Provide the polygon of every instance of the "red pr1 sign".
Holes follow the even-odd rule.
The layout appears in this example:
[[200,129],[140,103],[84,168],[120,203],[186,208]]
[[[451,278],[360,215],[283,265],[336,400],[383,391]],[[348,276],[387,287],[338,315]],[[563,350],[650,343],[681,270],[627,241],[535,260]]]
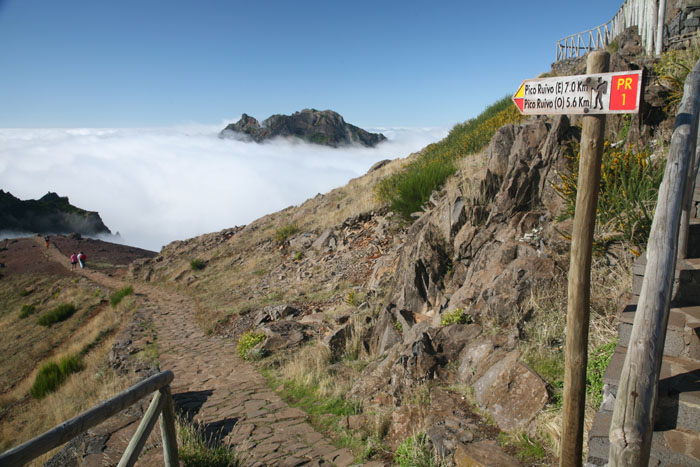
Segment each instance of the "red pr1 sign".
[[636,71],[544,78],[523,81],[517,92],[511,98],[523,115],[559,114],[580,114],[637,113],[639,109],[642,79],[642,70]]

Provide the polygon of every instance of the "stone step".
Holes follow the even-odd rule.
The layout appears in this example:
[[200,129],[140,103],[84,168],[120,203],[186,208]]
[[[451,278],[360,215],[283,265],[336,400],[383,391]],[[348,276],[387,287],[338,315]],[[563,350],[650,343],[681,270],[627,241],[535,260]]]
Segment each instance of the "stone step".
[[[671,304],[664,349],[664,355],[700,360],[700,306],[675,306]],[[619,320],[619,344],[623,347],[628,346],[634,319],[637,303],[631,303],[621,312]],[[634,297],[632,301],[636,302],[638,297]]]
[[[660,466],[693,466],[700,465],[700,434],[691,430],[679,429],[656,429],[652,434],[652,446],[649,465]],[[600,411],[596,415],[592,426],[589,432],[587,466],[606,466],[609,454],[609,432],[612,416],[611,412]]]
[[[672,299],[675,303],[690,305],[700,305],[700,258],[688,258],[677,262],[675,274],[674,294]],[[646,264],[646,258],[643,254],[635,262],[633,269],[633,296],[638,297],[641,290]]]
[[700,434],[686,430],[670,429],[672,430],[656,431],[652,434],[652,445],[649,465],[653,465],[700,466]]
[[[700,465],[700,388],[700,362],[667,356],[662,363],[661,376],[659,387],[659,400],[656,410],[650,465],[673,466],[681,465],[686,466]],[[603,466],[607,464],[609,448],[609,430],[613,412],[600,409],[595,416],[593,424],[589,432],[587,466]],[[619,378],[627,349],[618,345],[602,381],[610,385],[611,391],[616,397]]]
[[[665,356],[662,364],[659,385],[659,398],[655,418],[658,427],[686,429],[700,432],[700,361],[676,357]],[[617,388],[627,349],[618,345],[603,377],[603,383],[608,384],[613,395],[617,396]]]

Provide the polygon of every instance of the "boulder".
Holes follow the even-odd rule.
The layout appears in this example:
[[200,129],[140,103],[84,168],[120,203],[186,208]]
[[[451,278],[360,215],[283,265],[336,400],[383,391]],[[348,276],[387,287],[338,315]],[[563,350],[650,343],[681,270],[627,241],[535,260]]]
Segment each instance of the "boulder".
[[287,304],[281,304],[283,305],[267,306],[257,313],[253,324],[257,327],[264,323],[298,316],[301,312],[297,309]]
[[306,326],[295,321],[289,320],[282,320],[266,324],[260,327],[266,338],[261,348],[266,353],[270,353],[278,350],[297,346],[303,342],[307,337],[305,332]]
[[413,341],[407,344],[395,363],[391,368],[391,374],[390,383],[395,395],[399,396],[405,390],[423,382],[434,379],[439,366],[444,362],[434,349],[429,334],[424,332]]
[[482,330],[480,326],[475,324],[454,324],[446,326],[442,326],[430,329],[428,333],[435,348],[437,353],[442,353],[447,360],[457,360],[463,348],[479,336]]
[[326,336],[322,342],[330,349],[333,359],[337,359],[341,357],[345,351],[348,340],[352,337],[353,327],[352,323],[346,323]]
[[337,246],[337,238],[334,234],[332,229],[326,229],[311,245],[313,249],[318,251],[325,250],[335,250]]
[[490,414],[501,430],[511,431],[525,427],[545,405],[548,399],[545,382],[534,372],[518,361],[518,351],[511,351],[502,360],[492,366],[473,385],[475,397],[479,406]]
[[407,438],[413,436],[424,429],[424,420],[430,408],[422,405],[403,405],[392,412],[391,419],[391,423],[385,439],[389,447],[394,450]]

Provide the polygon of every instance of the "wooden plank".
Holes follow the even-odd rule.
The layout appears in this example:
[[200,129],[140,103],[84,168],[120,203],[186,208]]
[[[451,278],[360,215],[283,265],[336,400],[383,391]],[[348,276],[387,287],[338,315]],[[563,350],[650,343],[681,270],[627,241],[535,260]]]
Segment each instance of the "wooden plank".
[[133,467],[155,424],[161,411],[163,403],[162,392],[156,392],[136,431],[132,437],[117,467]]
[[[560,466],[565,467],[580,466],[582,461],[583,436],[588,335],[590,310],[590,276],[592,256],[592,246],[598,196],[604,138],[605,119],[604,115],[583,116],[583,123],[576,203],[571,244],[571,254],[568,287],[567,322],[563,414]],[[587,74],[607,72],[611,55],[603,50],[589,53],[587,64]]]
[[179,467],[177,436],[175,428],[175,419],[173,402],[169,385],[160,390],[164,398],[163,408],[161,412],[160,423],[163,442],[164,458],[166,467]]
[[20,466],[41,455],[59,446],[99,424],[153,392],[169,384],[173,379],[173,373],[168,370],[146,379],[114,397],[36,437],[12,449],[0,454],[0,466]]
[[698,113],[700,106],[700,60],[686,79],[683,98],[676,121],[664,177],[661,185],[647,249],[647,264],[628,349],[620,379],[610,432],[610,445],[609,462],[610,467],[648,465],[655,406],[673,283],[677,254],[682,204],[691,159],[694,155],[698,128]]

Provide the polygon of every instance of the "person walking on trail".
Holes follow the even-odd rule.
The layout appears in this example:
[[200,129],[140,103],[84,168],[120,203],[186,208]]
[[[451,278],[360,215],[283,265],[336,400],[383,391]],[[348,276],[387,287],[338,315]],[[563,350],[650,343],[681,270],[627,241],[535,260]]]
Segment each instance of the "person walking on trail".
[[71,264],[71,268],[72,270],[76,270],[76,266],[78,262],[78,258],[75,252],[74,251],[70,257]]
[[50,244],[50,240],[48,235],[44,237],[45,242],[47,250],[49,248]]
[[81,251],[80,251],[77,257],[78,261],[82,270],[83,269],[85,268],[86,255]]

